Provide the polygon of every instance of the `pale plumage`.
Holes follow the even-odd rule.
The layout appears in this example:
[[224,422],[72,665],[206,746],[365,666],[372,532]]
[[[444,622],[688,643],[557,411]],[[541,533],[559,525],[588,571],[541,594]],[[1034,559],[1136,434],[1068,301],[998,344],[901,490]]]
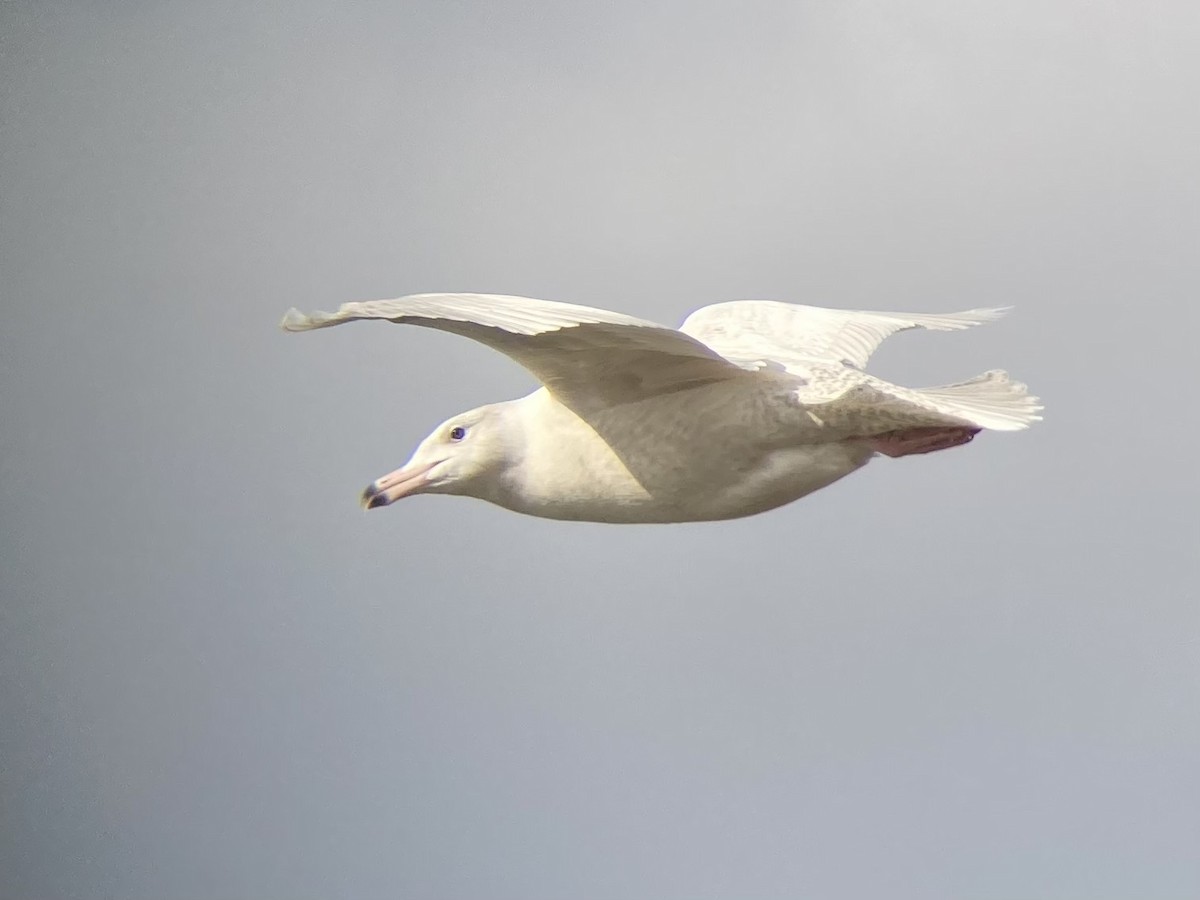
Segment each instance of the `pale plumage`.
[[367,487],[363,503],[371,508],[413,493],[454,493],[475,496],[521,512],[555,518],[618,522],[663,522],[734,518],[777,507],[826,485],[864,465],[876,452],[895,457],[965,444],[979,429],[1018,430],[1039,418],[1037,400],[999,371],[964,382],[931,389],[902,389],[862,371],[872,352],[891,334],[911,328],[956,330],[994,320],[1001,309],[940,315],[851,312],[764,301],[736,301],[697,309],[678,330],[606,310],[526,298],[476,294],[425,294],[391,300],[344,304],[336,313],[287,313],[282,324],[287,331],[304,331],[361,319],[379,319],[434,328],[472,338],[508,355],[531,372],[545,387],[524,398],[470,411],[447,421],[425,440],[405,466]]

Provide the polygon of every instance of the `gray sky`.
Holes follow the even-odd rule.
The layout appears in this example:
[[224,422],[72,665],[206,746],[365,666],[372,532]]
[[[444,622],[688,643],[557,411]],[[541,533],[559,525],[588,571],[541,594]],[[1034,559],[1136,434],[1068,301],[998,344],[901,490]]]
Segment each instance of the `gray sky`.
[[[519,3],[5,3],[0,6],[0,298],[0,723],[0,894],[16,898],[920,898],[1195,898],[1200,891],[1200,634],[1195,404],[1200,190],[1200,14],[1192,2]],[[671,324],[706,302],[764,297],[852,308],[934,311],[1015,304],[1004,323],[957,335],[904,334],[882,348],[874,371],[907,385],[939,383],[1006,366],[1047,401],[1044,424],[929,457],[884,461],[799,503],[750,520],[695,526],[619,527],[537,521],[461,498],[422,497],[364,516],[355,498],[448,414],[530,390],[531,378],[504,358],[449,335],[377,325],[286,337],[275,328],[282,311],[435,289],[520,293],[613,308]]]

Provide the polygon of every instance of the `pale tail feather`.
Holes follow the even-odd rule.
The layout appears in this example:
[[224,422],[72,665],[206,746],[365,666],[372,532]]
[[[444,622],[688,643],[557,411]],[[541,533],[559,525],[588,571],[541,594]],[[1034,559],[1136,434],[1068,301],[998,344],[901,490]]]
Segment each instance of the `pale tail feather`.
[[992,370],[961,383],[913,390],[924,400],[928,401],[940,412],[969,421],[983,428],[1006,431],[1022,430],[1043,417],[1038,414],[1043,408],[1038,399],[1028,393],[1026,385],[1011,381],[1007,373],[1000,370]]

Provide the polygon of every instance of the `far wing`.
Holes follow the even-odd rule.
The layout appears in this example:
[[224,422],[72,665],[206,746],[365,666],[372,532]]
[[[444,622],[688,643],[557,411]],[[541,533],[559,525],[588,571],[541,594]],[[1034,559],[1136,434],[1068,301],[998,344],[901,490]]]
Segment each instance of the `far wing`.
[[420,294],[389,300],[345,303],[334,313],[303,314],[292,308],[281,323],[286,331],[304,331],[367,318],[432,328],[471,338],[505,354],[528,370],[563,402],[579,413],[681,390],[722,379],[744,377],[747,373],[693,338],[670,328],[607,310],[529,298],[481,294]]
[[869,312],[829,309],[772,301],[733,301],[704,307],[689,315],[680,330],[702,342],[732,362],[750,369],[780,367],[803,377],[808,377],[810,364],[847,365],[862,371],[872,354],[885,339],[900,331],[918,328],[945,331],[959,330],[992,321],[1003,315],[1004,309],[980,309],[948,314],[920,314]]

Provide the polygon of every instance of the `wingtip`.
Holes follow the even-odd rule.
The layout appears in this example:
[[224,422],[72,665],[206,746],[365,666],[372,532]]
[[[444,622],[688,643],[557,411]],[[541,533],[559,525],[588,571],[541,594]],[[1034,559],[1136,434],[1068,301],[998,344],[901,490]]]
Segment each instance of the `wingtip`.
[[997,321],[1010,313],[1015,307],[1011,306],[980,308],[974,309],[962,314],[963,318],[968,321],[968,326],[978,324],[986,324]]
[[957,331],[991,323],[1003,318],[1013,307],[978,308],[951,313],[925,314],[912,314],[911,319],[912,325],[935,331]]
[[299,311],[297,308],[293,307],[288,310],[283,317],[280,323],[280,328],[286,332],[297,332],[308,330],[311,326],[309,317]]
[[335,314],[323,312],[315,312],[306,314],[293,307],[287,311],[280,323],[280,327],[287,332],[301,332],[324,327],[335,324],[338,320]]

